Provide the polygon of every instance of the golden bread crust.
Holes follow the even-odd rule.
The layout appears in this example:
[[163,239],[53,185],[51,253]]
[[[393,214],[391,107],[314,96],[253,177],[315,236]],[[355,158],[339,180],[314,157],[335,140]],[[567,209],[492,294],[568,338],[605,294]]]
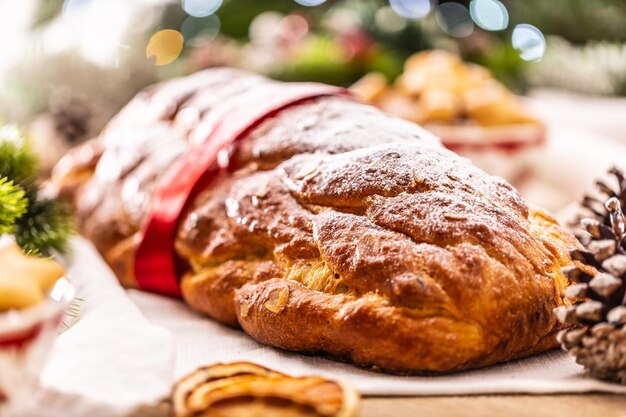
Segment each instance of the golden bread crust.
[[[258,341],[285,349],[322,353],[361,365],[397,372],[441,372],[484,366],[538,352],[556,346],[553,335],[558,326],[551,309],[563,303],[559,293],[568,283],[559,268],[570,263],[568,251],[579,244],[544,211],[529,208],[514,189],[502,179],[489,176],[464,159],[442,148],[437,140],[422,129],[346,98],[315,99],[284,111],[254,129],[246,138],[230,149],[232,173],[224,173],[194,201],[179,224],[175,245],[178,255],[190,262],[191,270],[181,280],[182,295],[191,307],[229,325],[240,326]],[[78,186],[90,164],[78,161],[79,149],[65,159],[53,180],[73,193],[82,231],[93,241],[125,285],[133,286],[132,261],[152,195],[164,170],[188,148],[221,98],[243,93],[269,80],[222,68],[152,88],[129,104],[90,147],[102,150],[89,180]]]

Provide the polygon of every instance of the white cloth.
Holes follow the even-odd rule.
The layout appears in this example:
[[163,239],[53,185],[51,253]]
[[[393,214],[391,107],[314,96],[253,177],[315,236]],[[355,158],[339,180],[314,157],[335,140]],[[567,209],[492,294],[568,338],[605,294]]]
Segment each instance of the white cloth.
[[23,415],[37,417],[109,417],[122,416],[146,404],[151,404],[168,395],[171,390],[174,350],[174,342],[171,333],[164,328],[150,324],[127,296],[108,267],[90,243],[78,237],[72,243],[73,254],[66,274],[77,288],[78,296],[85,300],[80,305],[80,319],[57,338],[41,378],[42,389],[35,399],[32,409]]
[[365,395],[449,395],[503,393],[568,393],[596,391],[626,393],[626,386],[601,382],[584,376],[582,368],[564,352],[558,349],[526,359],[495,366],[485,369],[440,376],[408,377],[388,375],[369,371],[327,359],[283,351],[259,344],[242,332],[228,327],[194,313],[181,302],[161,296],[129,290],[130,297],[152,323],[166,327],[174,334],[176,343],[176,377],[180,377],[203,365],[219,362],[250,361],[293,375],[306,375],[317,374],[350,382]]
[[105,417],[124,416],[142,406],[155,404],[168,396],[174,379],[202,366],[218,362],[251,361],[293,375],[317,374],[351,382],[365,395],[446,395],[504,393],[555,393],[599,391],[603,392],[626,393],[626,387],[602,382],[585,377],[580,367],[563,352],[556,350],[530,358],[484,369],[443,376],[403,377],[371,372],[331,360],[281,351],[255,342],[241,331],[229,328],[192,312],[181,301],[137,291],[124,292],[89,242],[76,238],[73,243],[74,256],[67,275],[73,277],[79,293],[85,299],[78,322],[58,337],[42,378],[43,389],[36,400],[32,413],[27,415],[40,417],[43,409],[48,417]]

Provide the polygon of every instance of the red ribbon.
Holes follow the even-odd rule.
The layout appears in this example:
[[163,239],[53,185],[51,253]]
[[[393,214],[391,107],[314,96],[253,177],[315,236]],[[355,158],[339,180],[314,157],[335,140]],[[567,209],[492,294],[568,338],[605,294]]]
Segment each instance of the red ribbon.
[[240,95],[225,103],[210,114],[210,120],[198,127],[199,133],[208,128],[206,138],[200,145],[193,148],[168,170],[153,199],[141,242],[135,255],[134,268],[137,285],[142,289],[167,295],[181,297],[178,276],[187,267],[182,260],[177,258],[174,248],[175,233],[182,212],[188,202],[198,189],[209,184],[219,171],[217,160],[219,152],[235,141],[243,137],[252,129],[268,118],[287,108],[307,100],[324,96],[348,94],[344,89],[315,83],[270,83],[260,85],[245,94]]
[[18,332],[2,335],[0,335],[0,348],[14,348],[19,349],[26,345],[33,340],[40,334],[43,329],[43,324],[39,323]]

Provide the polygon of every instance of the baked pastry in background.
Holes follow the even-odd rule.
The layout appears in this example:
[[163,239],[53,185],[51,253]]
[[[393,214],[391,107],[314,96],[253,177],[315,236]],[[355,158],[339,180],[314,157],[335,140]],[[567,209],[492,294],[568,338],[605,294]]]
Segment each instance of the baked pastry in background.
[[464,63],[459,56],[442,50],[433,50],[414,54],[406,60],[403,72],[391,86],[381,73],[370,73],[353,85],[351,89],[357,96],[392,114],[423,125],[476,125],[484,127],[506,125],[539,125],[540,121],[527,110],[515,95],[509,91],[492,76],[488,70],[476,64]]
[[[579,243],[545,211],[527,206],[512,186],[500,178],[490,176],[441,146],[438,139],[423,129],[345,96],[315,98],[281,111],[261,123],[223,153],[216,178],[194,198],[179,221],[174,245],[178,256],[189,265],[180,282],[184,299],[192,308],[228,325],[239,326],[259,342],[285,349],[323,354],[363,366],[394,372],[444,372],[480,367],[529,355],[557,346],[553,336],[559,327],[551,310],[564,303],[560,292],[568,283],[560,268],[571,263],[567,252]],[[124,285],[134,286],[133,263],[154,194],[169,167],[205,135],[206,124],[231,98],[274,88],[280,84],[255,75],[228,69],[214,69],[156,85],[139,94],[104,130],[101,136],[66,155],[52,176],[61,193],[73,200],[82,233],[92,240]]]
[[441,50],[432,50],[414,54],[405,61],[404,71],[391,85],[381,73],[369,73],[350,88],[355,95],[387,112],[422,125],[440,137],[447,148],[469,158],[472,162],[492,175],[502,176],[519,188],[532,173],[532,163],[546,140],[546,128],[520,99],[494,78],[487,69],[475,64],[465,63],[455,54]]

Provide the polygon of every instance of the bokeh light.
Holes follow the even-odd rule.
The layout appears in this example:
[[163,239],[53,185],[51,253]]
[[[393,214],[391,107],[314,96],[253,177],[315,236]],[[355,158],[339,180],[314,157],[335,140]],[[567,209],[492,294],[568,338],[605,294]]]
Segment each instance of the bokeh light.
[[497,31],[507,29],[509,18],[508,12],[504,4],[497,0],[472,0],[470,4],[470,13],[472,18],[477,25],[482,28],[489,31]]
[[450,2],[439,5],[436,11],[436,21],[444,32],[451,36],[460,38],[469,36],[474,31],[474,25],[468,9],[459,3]]
[[128,2],[121,0],[64,0],[62,11],[62,19],[52,22],[44,29],[46,34],[42,38],[42,48],[49,53],[69,50],[74,48],[87,60],[98,65],[120,67],[120,57],[126,55],[127,46],[123,48],[125,37],[130,33],[136,33],[143,30],[154,21],[155,14],[145,11],[141,12],[142,19],[138,22],[137,18],[141,9],[137,6],[129,6]]
[[182,34],[176,30],[166,29],[156,33],[151,37],[146,49],[146,58],[151,59],[155,59],[155,65],[160,66],[169,64],[177,59],[183,49],[184,39]]
[[415,20],[420,19],[426,16],[430,13],[431,9],[431,5],[430,0],[390,0],[389,2],[392,9],[399,15],[407,19]]
[[546,44],[545,39],[541,31],[537,28],[528,24],[520,24],[515,26],[512,35],[512,44],[514,48],[520,52],[520,56],[523,60],[530,61],[540,61],[545,52],[545,48]]
[[299,15],[295,14],[291,14],[284,17],[280,21],[278,26],[279,32],[284,34],[288,37],[293,41],[297,41],[302,39],[308,34],[309,30],[309,25],[306,19]]
[[223,2],[223,0],[182,0],[181,5],[185,12],[191,16],[196,17],[205,17],[210,15],[214,13],[219,9]]
[[256,16],[249,26],[248,31],[249,37],[254,44],[272,45],[278,35],[280,23],[284,17],[282,14],[274,11],[266,11]]
[[407,23],[406,19],[401,16],[395,12],[393,10],[391,7],[383,7],[376,11],[375,20],[376,26],[387,32],[397,32],[405,28]]
[[304,6],[308,7],[312,7],[317,6],[322,4],[327,0],[293,0],[297,3]]
[[81,22],[83,16],[93,8],[94,0],[65,0],[63,4],[62,12],[62,16],[65,22],[71,24],[75,24]]
[[180,31],[187,44],[192,44],[213,39],[220,33],[221,22],[218,16],[214,15],[210,15],[208,16],[199,18],[191,16],[187,17],[183,23],[182,23]]

